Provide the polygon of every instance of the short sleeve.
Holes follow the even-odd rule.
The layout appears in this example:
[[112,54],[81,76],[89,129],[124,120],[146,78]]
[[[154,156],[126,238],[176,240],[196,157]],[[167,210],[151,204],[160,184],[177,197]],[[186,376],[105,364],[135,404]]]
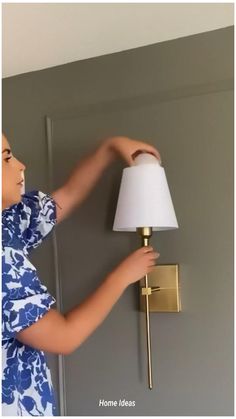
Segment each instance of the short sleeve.
[[27,251],[31,250],[39,245],[42,241],[51,231],[56,223],[56,204],[52,197],[49,195],[40,191],[33,191],[25,193],[23,196],[22,194],[22,199],[19,205],[19,216],[20,230],[21,236],[26,247]]
[[[43,315],[49,311],[51,307],[56,301],[54,297],[49,293],[46,286],[42,284],[37,275],[37,272],[31,262],[24,257],[24,255],[16,251],[12,254],[13,250],[8,248],[5,252],[2,258],[2,330],[3,340],[12,338],[17,333],[30,326],[43,317]],[[14,259],[14,263],[10,262]]]

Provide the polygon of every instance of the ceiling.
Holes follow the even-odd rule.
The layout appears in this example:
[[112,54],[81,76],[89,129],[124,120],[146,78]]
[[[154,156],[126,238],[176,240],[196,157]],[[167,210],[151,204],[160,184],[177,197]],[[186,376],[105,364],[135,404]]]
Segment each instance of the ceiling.
[[3,78],[64,64],[93,57],[100,56],[152,44],[233,25],[234,21],[234,3],[228,3],[3,3],[2,8],[2,74]]

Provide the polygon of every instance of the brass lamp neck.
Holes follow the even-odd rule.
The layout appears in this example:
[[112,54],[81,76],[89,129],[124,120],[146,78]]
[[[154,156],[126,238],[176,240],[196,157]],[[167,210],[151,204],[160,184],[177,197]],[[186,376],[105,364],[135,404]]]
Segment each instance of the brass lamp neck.
[[144,246],[148,246],[149,244],[149,240],[152,235],[152,227],[139,227],[135,230],[137,230],[137,232],[141,237],[142,241],[142,245]]

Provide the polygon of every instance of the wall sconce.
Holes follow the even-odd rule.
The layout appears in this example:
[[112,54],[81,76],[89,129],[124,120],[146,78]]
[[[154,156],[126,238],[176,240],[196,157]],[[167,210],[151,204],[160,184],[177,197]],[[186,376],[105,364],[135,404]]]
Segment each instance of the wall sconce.
[[[159,160],[153,155],[149,153],[140,151],[140,153],[134,160],[134,166],[128,167],[123,170],[119,194],[113,228],[114,231],[128,231],[137,232],[141,237],[141,242],[142,246],[148,246],[153,231],[169,230],[178,228],[178,225],[164,169],[160,164]],[[178,312],[181,310],[180,305],[179,282],[179,264],[170,264],[168,265],[156,265],[153,271],[140,280],[140,310],[146,312],[146,329],[147,349],[148,375],[149,389],[153,389],[151,353],[151,342],[149,312]]]

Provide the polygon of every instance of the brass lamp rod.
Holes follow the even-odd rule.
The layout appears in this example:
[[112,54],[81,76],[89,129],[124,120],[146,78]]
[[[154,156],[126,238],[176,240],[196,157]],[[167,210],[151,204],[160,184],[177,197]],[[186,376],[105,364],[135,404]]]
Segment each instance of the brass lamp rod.
[[[152,368],[151,347],[151,339],[150,330],[149,307],[148,280],[148,276],[146,273],[145,278],[145,287],[146,291],[144,295],[145,295],[145,303],[146,311],[145,309],[146,317],[146,333],[147,353],[148,376],[149,389],[153,389],[152,376]],[[142,245],[143,246],[149,246],[149,238],[151,237],[152,233],[152,228],[150,227],[139,227],[138,229],[137,227],[137,232],[141,235]]]

